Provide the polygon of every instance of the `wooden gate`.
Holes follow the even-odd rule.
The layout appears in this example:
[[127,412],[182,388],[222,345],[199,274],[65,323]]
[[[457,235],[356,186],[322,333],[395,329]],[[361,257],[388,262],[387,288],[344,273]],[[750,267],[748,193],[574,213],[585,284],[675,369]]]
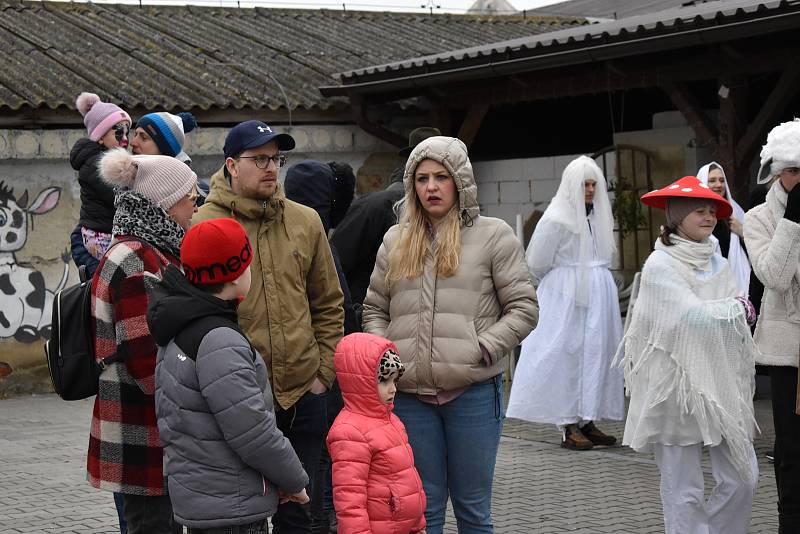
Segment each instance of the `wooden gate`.
[[615,232],[617,236],[618,257],[613,269],[623,271],[629,282],[632,278],[633,274],[639,270],[651,251],[655,240],[659,232],[659,227],[654,227],[652,208],[644,205],[639,200],[641,196],[654,188],[651,175],[653,154],[641,148],[628,145],[617,145],[602,149],[592,155],[603,171],[608,184],[609,195],[615,219]]

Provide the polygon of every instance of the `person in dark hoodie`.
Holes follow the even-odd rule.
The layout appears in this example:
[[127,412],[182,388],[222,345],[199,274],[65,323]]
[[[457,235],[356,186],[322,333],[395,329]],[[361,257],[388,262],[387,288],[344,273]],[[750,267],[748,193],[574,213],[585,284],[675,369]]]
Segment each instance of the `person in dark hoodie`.
[[78,173],[81,201],[79,223],[71,237],[73,256],[76,266],[86,265],[90,276],[94,271],[111,241],[112,224],[114,213],[114,189],[101,179],[97,165],[100,157],[109,149],[128,146],[128,137],[132,122],[129,114],[115,104],[101,101],[99,95],[85,92],[77,96],[76,107],[83,117],[88,136],[77,141],[70,152],[70,164]]
[[[327,164],[307,159],[289,168],[284,183],[286,198],[312,208],[319,214],[326,234],[339,223],[347,211],[354,197],[355,177],[351,166],[345,163],[331,162]],[[331,461],[327,449],[323,447],[319,467],[313,475],[311,512],[312,516],[312,534],[327,533],[336,519],[333,507],[331,472]],[[334,245],[330,243],[331,250],[344,298],[344,335],[361,331],[360,318],[354,307],[339,255]],[[338,384],[334,382],[328,396],[327,414],[329,428],[344,404]]]
[[233,219],[225,218],[200,222],[188,230],[180,248],[185,275],[174,266],[166,269],[162,281],[152,276],[149,290],[152,295],[147,316],[150,329],[158,345],[155,400],[159,434],[164,446],[168,486],[176,521],[188,527],[189,534],[218,534],[224,532],[267,534],[267,519],[276,512],[279,501],[289,500],[303,504],[309,501],[305,488],[308,478],[289,441],[276,426],[272,397],[264,361],[238,326],[237,307],[247,294],[251,283],[250,265],[253,251],[245,229]]
[[[331,162],[327,164],[310,160],[305,160],[289,168],[284,181],[284,190],[288,199],[314,209],[319,215],[326,233],[337,226],[347,211],[354,197],[355,178],[352,168],[346,163]],[[344,335],[361,331],[360,322],[356,316],[347,281],[344,275],[341,260],[335,246],[330,242],[330,247],[344,297]]]

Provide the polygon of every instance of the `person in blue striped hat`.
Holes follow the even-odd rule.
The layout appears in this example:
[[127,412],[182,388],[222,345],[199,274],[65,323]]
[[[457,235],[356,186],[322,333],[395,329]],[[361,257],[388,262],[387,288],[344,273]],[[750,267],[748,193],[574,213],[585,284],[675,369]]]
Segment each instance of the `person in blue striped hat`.
[[190,132],[198,125],[192,113],[184,112],[174,114],[163,112],[145,114],[138,120],[131,143],[132,152],[136,155],[162,155],[177,157],[183,161],[188,158],[183,151],[185,140],[185,134]]

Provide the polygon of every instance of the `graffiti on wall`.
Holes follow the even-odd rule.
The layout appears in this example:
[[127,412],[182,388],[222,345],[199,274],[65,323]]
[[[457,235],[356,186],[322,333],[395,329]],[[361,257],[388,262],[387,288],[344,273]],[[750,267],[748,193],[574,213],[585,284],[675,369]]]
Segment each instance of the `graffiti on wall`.
[[33,218],[49,212],[55,208],[61,196],[61,189],[57,187],[48,187],[41,191],[29,206],[27,189],[20,197],[16,197],[12,188],[0,181],[0,339],[12,338],[23,343],[31,343],[41,338],[49,338],[50,332],[52,303],[55,292],[65,287],[69,273],[68,258],[62,254],[61,258],[64,263],[62,275],[57,287],[52,290],[48,290],[42,273],[29,264],[19,263],[15,254],[24,248],[28,237],[28,226],[34,222]]

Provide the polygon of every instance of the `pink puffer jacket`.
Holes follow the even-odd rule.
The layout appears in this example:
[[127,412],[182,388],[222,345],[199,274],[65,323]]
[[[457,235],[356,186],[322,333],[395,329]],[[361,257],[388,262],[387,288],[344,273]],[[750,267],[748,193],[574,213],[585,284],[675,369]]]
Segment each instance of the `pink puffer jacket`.
[[420,478],[414,466],[413,455],[404,426],[397,416],[392,413],[393,404],[380,403],[377,390],[377,369],[381,356],[388,350],[398,351],[393,343],[376,335],[359,333],[346,336],[337,345],[334,362],[345,405],[328,433],[327,443],[333,463],[333,481],[334,501],[340,532],[344,534],[370,533],[375,534],[406,534],[418,532],[425,528],[424,514],[426,501]]

